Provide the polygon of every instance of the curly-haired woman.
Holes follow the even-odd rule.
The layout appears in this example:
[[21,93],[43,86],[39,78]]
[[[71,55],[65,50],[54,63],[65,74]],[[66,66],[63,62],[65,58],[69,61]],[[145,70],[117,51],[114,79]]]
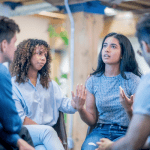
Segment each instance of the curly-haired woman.
[[[73,92],[72,94],[73,98],[72,100],[64,96],[60,88],[55,81],[50,79],[50,65],[51,61],[50,48],[48,44],[45,41],[36,39],[27,39],[22,42],[17,46],[17,50],[15,52],[14,60],[11,66],[12,81],[13,87],[13,98],[15,101],[18,112],[21,118],[23,123],[28,129],[31,135],[34,144],[36,149],[51,149],[56,149],[60,150],[64,148],[63,147],[57,135],[52,126],[55,125],[59,116],[59,111],[66,113],[75,113],[77,108],[79,108],[80,102],[84,104],[86,95],[85,88],[82,86],[77,86],[77,93],[75,97]],[[43,130],[43,135],[40,134],[41,130]]]

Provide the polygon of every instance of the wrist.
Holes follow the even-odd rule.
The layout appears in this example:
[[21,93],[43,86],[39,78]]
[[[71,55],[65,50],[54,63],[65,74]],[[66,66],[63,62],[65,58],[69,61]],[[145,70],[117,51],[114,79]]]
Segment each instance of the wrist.
[[78,112],[83,112],[84,111],[84,107],[78,109],[77,108]]
[[113,142],[111,143],[110,143],[107,149],[107,150],[111,150],[113,146],[114,142]]
[[17,145],[18,149],[20,147],[22,143],[22,139],[18,139],[16,147]]
[[134,110],[131,108],[125,108],[126,112],[132,112]]

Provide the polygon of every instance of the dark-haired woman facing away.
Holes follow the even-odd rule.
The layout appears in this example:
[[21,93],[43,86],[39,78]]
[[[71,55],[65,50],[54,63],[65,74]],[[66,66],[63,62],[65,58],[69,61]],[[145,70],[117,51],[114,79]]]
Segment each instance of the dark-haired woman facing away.
[[[132,111],[133,96],[139,83],[141,74],[139,71],[134,52],[133,48],[128,38],[121,34],[113,33],[109,33],[104,39],[102,43],[102,47],[99,55],[97,68],[91,75],[86,84],[87,93],[86,104],[86,110],[83,106],[79,111],[80,115],[83,121],[90,126],[95,124],[97,122],[97,126],[93,130],[86,138],[82,146],[81,150],[94,150],[99,146],[95,143],[104,137],[113,141],[119,138],[125,134],[127,130],[131,115]],[[119,87],[121,86],[123,90],[121,94],[120,91]],[[98,116],[98,120],[97,120],[97,116]],[[98,114],[97,113],[98,110]]]

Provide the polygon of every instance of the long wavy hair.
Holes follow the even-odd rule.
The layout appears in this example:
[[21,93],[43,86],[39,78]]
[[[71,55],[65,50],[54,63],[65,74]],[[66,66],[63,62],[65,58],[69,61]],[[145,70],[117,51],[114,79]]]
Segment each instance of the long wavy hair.
[[105,71],[105,64],[102,59],[102,53],[103,45],[105,41],[108,37],[112,37],[116,38],[119,42],[121,49],[122,58],[120,62],[120,68],[121,76],[125,79],[127,79],[125,73],[123,72],[131,72],[140,77],[141,77],[142,74],[141,73],[139,70],[139,68],[137,62],[135,58],[135,54],[132,46],[131,43],[127,37],[121,34],[113,33],[109,33],[108,36],[107,34],[103,40],[101,50],[98,57],[98,62],[97,69],[95,70],[93,69],[94,72],[90,74],[92,75],[96,75],[101,76]]
[[39,46],[43,45],[47,50],[47,53],[46,62],[42,69],[37,72],[40,74],[40,82],[43,87],[47,89],[49,87],[50,75],[50,68],[51,58],[50,49],[49,45],[45,41],[37,39],[28,39],[26,40],[25,40],[18,45],[14,55],[14,59],[11,65],[10,66],[10,71],[12,76],[16,76],[16,82],[20,83],[19,84],[27,82],[29,80],[28,75],[28,71],[31,64],[31,59],[34,54],[35,49],[37,45]]

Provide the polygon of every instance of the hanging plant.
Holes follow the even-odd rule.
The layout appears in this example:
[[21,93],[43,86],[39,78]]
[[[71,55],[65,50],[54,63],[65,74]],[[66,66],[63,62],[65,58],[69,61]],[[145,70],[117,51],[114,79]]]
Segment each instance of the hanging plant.
[[64,31],[62,31],[59,33],[56,32],[54,27],[51,25],[50,24],[48,30],[50,38],[56,37],[60,37],[63,41],[66,46],[70,45],[69,44],[68,34],[66,30]]

